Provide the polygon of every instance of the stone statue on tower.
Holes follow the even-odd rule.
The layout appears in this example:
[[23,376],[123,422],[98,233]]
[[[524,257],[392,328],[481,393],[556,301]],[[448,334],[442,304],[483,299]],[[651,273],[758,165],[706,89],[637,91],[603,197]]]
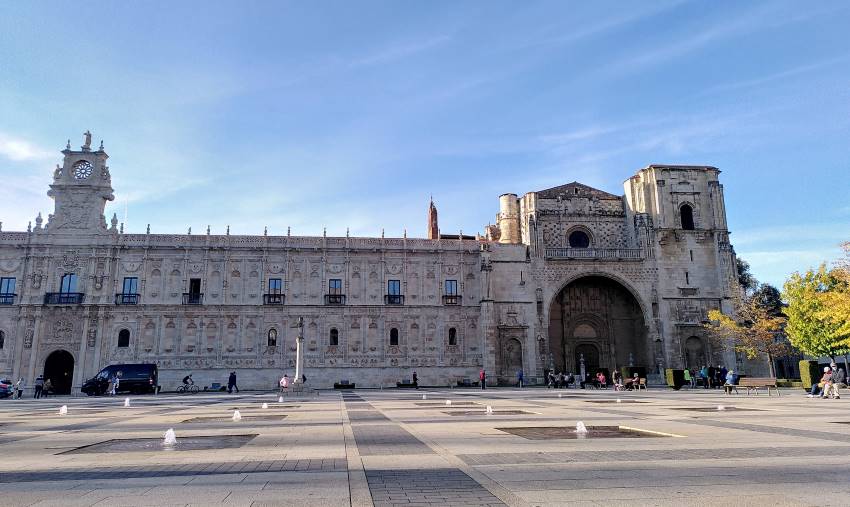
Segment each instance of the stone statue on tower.
[[91,142],[92,136],[89,130],[88,130],[83,134],[84,136],[84,143],[82,147],[82,149],[86,151],[90,150],[91,146]]

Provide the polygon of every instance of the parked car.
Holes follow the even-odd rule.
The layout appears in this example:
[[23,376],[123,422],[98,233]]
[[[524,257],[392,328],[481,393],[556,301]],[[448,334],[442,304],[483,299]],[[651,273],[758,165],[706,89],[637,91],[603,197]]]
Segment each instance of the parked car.
[[0,379],[0,399],[10,397],[14,394],[14,382],[9,379]]
[[106,366],[94,377],[86,381],[80,389],[89,396],[103,395],[107,393],[110,379],[117,374],[119,379],[118,393],[132,393],[137,394],[154,393],[158,383],[158,370],[156,364],[119,364]]

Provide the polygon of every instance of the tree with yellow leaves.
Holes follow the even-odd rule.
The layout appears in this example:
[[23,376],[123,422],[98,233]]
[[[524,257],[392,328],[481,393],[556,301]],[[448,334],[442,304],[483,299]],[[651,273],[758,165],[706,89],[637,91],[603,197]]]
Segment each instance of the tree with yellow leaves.
[[751,296],[740,300],[735,309],[734,317],[724,314],[717,310],[711,310],[708,314],[709,323],[704,325],[711,336],[724,347],[730,347],[737,351],[745,354],[748,359],[754,359],[762,355],[766,355],[769,361],[771,376],[775,377],[774,359],[788,355],[792,350],[783,338],[782,333],[786,320],[784,316],[761,303],[760,298]]

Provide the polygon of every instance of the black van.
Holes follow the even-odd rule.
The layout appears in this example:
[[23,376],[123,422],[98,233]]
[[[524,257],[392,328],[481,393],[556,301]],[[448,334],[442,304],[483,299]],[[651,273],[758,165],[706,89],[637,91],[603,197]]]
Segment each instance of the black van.
[[110,365],[101,370],[97,375],[83,384],[80,390],[90,396],[107,394],[109,379],[118,374],[119,382],[117,392],[138,394],[149,393],[154,393],[158,382],[158,370],[156,364],[120,364],[116,365]]

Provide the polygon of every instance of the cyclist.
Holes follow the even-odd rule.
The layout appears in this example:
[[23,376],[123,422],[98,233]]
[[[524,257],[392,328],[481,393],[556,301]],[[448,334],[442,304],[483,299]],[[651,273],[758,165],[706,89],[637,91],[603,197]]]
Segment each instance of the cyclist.
[[184,386],[187,386],[194,385],[194,382],[192,378],[192,374],[190,374],[185,377],[184,377],[182,381]]

